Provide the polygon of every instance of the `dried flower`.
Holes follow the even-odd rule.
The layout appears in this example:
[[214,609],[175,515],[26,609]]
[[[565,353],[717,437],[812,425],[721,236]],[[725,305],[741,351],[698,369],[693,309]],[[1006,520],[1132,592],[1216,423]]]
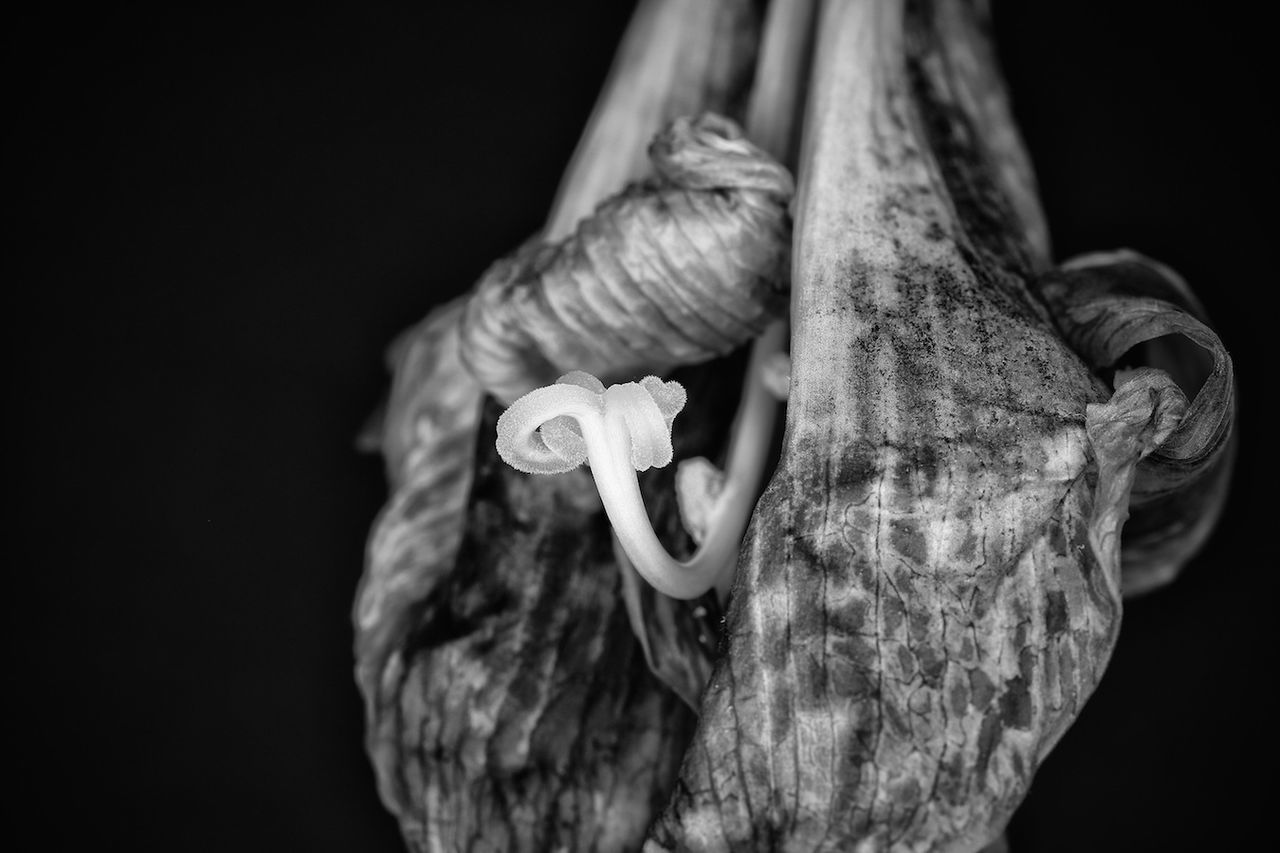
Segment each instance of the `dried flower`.
[[[544,234],[488,271],[469,297],[440,309],[397,345],[397,373],[382,442],[395,492],[375,530],[357,606],[359,679],[369,707],[369,742],[384,798],[415,847],[604,850],[993,850],[1035,774],[1101,679],[1120,628],[1123,596],[1168,583],[1204,539],[1219,513],[1231,465],[1234,382],[1230,358],[1185,283],[1162,265],[1129,251],[1089,256],[1054,268],[1034,185],[984,36],[983,4],[951,0],[824,0],[773,4],[762,34],[748,0],[647,0]],[[796,199],[787,167],[800,102],[806,103]],[[659,125],[648,178],[637,171],[640,137]],[[783,399],[788,423],[771,479],[774,419]],[[741,90],[761,44],[744,132]],[[728,114],[676,118],[672,106]],[[614,159],[603,141],[623,128]],[[751,343],[750,362],[729,355]]]

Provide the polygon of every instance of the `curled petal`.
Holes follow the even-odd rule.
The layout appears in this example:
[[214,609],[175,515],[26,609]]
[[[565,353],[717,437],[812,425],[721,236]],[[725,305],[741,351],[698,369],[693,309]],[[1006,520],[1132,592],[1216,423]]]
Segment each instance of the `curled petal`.
[[657,176],[650,181],[634,184],[604,202],[567,237],[553,244],[534,240],[488,270],[470,298],[462,327],[462,359],[483,387],[507,403],[569,368],[583,368],[607,380],[701,362],[725,355],[759,335],[785,309],[789,263],[791,179],[785,169],[763,151],[745,140],[732,122],[714,115],[676,121],[658,135],[651,152]]
[[[1224,507],[1234,459],[1235,380],[1232,359],[1187,284],[1168,267],[1132,251],[1123,250],[1078,257],[1036,282],[1065,338],[1090,366],[1101,371],[1133,361],[1165,370],[1190,400],[1175,429],[1138,463],[1133,477],[1131,515],[1126,525],[1123,546],[1124,594],[1137,595],[1158,588],[1174,578],[1205,543]],[[1123,374],[1118,372],[1116,387],[1119,392]]]
[[785,201],[793,194],[794,188],[792,177],[782,165],[762,155],[761,149],[747,140],[734,122],[714,114],[706,114],[697,118],[681,117],[674,120],[655,137],[649,151],[655,170],[671,183],[696,190],[733,189],[753,189]]

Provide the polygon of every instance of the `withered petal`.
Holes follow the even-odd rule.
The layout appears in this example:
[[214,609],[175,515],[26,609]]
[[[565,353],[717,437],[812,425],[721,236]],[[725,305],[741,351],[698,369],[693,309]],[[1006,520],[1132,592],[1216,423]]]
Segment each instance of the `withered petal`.
[[365,567],[355,596],[355,631],[356,680],[365,701],[367,725],[366,740],[384,803],[397,816],[412,812],[397,769],[400,762],[400,734],[393,710],[400,701],[404,643],[416,625],[416,610],[453,570],[456,553],[462,542],[483,392],[458,359],[458,332],[464,302],[457,300],[437,309],[398,339],[391,351],[394,375],[383,426],[382,443],[392,495],[373,526],[367,548]]
[[[693,724],[687,705],[652,677],[624,612],[608,526],[584,472],[539,482],[501,466],[489,442],[476,443],[485,389],[458,358],[464,303],[455,301],[400,338],[390,354],[395,377],[380,432],[392,495],[375,525],[356,602],[356,676],[366,702],[368,746],[383,798],[413,849],[434,850],[480,841],[497,849],[538,851],[555,848],[608,851],[635,848],[667,793]],[[620,184],[616,176],[637,177],[630,152],[642,155],[658,122],[707,109],[738,116],[757,41],[757,11],[750,0],[643,0],[605,95],[561,188],[547,231],[552,237]],[[672,262],[647,250],[616,260],[611,246],[652,219],[589,219],[579,231],[586,237],[558,252],[535,239],[489,273],[497,277],[550,268],[569,288],[567,301],[548,300],[534,316],[562,332],[568,322],[589,336],[578,312],[589,299],[594,310],[639,312],[632,324],[603,330],[607,340],[655,340],[644,328],[674,329],[663,313],[688,318],[695,301],[659,293],[639,296],[617,283],[666,273]],[[696,336],[690,342],[666,341],[677,362],[704,357]],[[506,341],[471,339],[469,354],[482,361],[490,345],[500,358]],[[573,296],[574,278],[593,275],[604,270],[588,294]],[[476,308],[499,292],[482,288],[468,297]],[[556,372],[539,353],[531,351],[532,369]],[[637,98],[658,111],[647,119],[634,112]],[[657,224],[669,208],[658,198]],[[485,428],[492,430],[497,411],[491,407]],[[694,452],[711,450],[704,435]],[[642,372],[671,366],[660,360]]]
[[1165,369],[1192,400],[1178,428],[1139,465],[1133,487],[1132,508],[1123,543],[1124,587],[1127,596],[1150,591],[1171,581],[1206,541],[1224,507],[1234,455],[1235,381],[1231,358],[1187,284],[1164,265],[1129,250],[1077,258],[1039,280],[1037,287],[1067,341],[1097,370],[1113,368],[1127,359]]
[[567,240],[548,246],[533,244],[488,270],[467,308],[462,333],[462,359],[487,390],[506,403],[570,370],[583,370],[610,382],[667,371],[678,365],[704,362],[747,343],[784,310],[790,235],[787,208],[792,184],[786,170],[745,139],[729,120],[708,114],[696,120],[675,120],[656,140],[651,153],[660,179],[635,185],[603,203]]
[[1118,536],[1140,459],[1175,432],[1181,398],[1163,373],[1138,373],[1112,395],[1055,327],[1054,307],[1033,286],[1043,264],[1011,178],[994,161],[1000,147],[987,144],[993,114],[981,112],[949,70],[948,21],[977,4],[830,1],[820,26],[796,209],[796,261],[792,292],[792,379],[783,458],[753,517],[727,612],[726,644],[702,699],[699,725],[668,809],[650,831],[649,850],[855,849],[974,852],[995,841],[1028,790],[1037,767],[1069,727],[1102,677],[1121,626]]

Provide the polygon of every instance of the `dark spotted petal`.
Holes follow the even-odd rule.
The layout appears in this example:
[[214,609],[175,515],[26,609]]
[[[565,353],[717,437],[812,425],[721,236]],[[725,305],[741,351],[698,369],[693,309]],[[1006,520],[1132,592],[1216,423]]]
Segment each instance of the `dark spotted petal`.
[[[726,617],[725,647],[703,696],[699,726],[668,809],[650,831],[649,851],[879,850],[974,851],[996,842],[1044,758],[1081,710],[1105,670],[1121,624],[1119,537],[1140,459],[1175,434],[1183,399],[1163,372],[1134,374],[1113,395],[1062,337],[1049,306],[1031,287],[1044,264],[1015,181],[998,162],[1000,146],[990,143],[992,119],[952,70],[957,39],[976,38],[981,28],[968,16],[979,3],[830,0],[820,21],[796,208],[796,259],[792,301],[792,373],[783,456],[748,530]],[[967,80],[996,80],[990,69]]]

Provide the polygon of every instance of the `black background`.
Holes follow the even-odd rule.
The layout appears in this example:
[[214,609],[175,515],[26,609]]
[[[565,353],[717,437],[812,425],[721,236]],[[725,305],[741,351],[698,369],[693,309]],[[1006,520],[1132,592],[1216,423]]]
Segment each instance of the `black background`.
[[[361,708],[351,677],[349,608],[369,525],[385,494],[378,460],[355,454],[352,440],[385,389],[384,344],[539,226],[628,18],[631,4],[577,0],[377,12],[367,8],[287,17],[222,9],[53,13],[10,20],[6,40],[11,277],[6,291],[10,357],[15,557],[7,573],[9,719],[6,775],[22,793],[5,807],[40,850],[73,844],[133,850],[401,850],[394,822],[381,810],[362,750]],[[1185,18],[1164,3],[996,2],[1001,52],[1027,142],[1038,168],[1058,256],[1128,245],[1172,264],[1197,288],[1234,356],[1242,391],[1241,460],[1229,509],[1212,543],[1173,587],[1132,604],[1104,684],[1044,767],[1011,830],[1015,851],[1235,849],[1268,823],[1275,763],[1273,501],[1265,495],[1262,353],[1276,338],[1258,301],[1271,287],[1274,140],[1262,135],[1275,105],[1263,89],[1260,26],[1201,4]]]

